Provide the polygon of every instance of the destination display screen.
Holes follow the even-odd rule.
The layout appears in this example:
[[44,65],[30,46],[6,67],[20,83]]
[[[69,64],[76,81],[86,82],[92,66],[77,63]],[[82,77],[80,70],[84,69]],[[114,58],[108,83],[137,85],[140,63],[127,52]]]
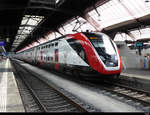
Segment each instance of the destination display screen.
[[89,39],[98,39],[98,37],[89,37]]

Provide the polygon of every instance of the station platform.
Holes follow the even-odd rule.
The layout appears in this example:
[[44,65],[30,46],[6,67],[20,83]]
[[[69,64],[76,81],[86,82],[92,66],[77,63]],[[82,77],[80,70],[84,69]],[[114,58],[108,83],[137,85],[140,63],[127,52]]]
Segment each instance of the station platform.
[[150,80],[150,70],[142,69],[125,69],[127,70],[123,70],[121,74],[121,76],[127,77],[136,78],[147,80]]
[[21,98],[16,82],[14,75],[12,71],[12,67],[11,66],[10,61],[9,59],[5,59],[5,60],[0,61],[0,112],[25,112]]

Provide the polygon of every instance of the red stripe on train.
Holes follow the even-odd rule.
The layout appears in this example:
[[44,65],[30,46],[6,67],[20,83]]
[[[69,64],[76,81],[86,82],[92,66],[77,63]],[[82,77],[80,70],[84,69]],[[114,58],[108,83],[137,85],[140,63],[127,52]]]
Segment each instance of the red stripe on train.
[[55,69],[58,70],[59,68],[59,62],[58,53],[58,49],[55,49]]

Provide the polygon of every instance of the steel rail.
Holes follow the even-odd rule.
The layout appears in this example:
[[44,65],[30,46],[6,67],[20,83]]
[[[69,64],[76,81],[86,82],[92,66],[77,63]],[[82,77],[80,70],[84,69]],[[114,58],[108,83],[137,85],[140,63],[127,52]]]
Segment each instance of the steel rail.
[[[17,64],[20,68],[24,68],[22,69],[28,72],[30,76],[32,76],[37,79],[38,79],[47,86],[51,89],[52,89],[56,92],[62,97],[67,100],[68,100],[68,102],[77,108],[82,112],[89,112],[84,108],[80,106],[80,105],[76,103],[72,100],[56,89],[52,87],[48,84],[42,80],[38,77],[36,76],[29,70],[19,64]],[[47,108],[43,106],[42,103],[38,97],[37,97],[35,92],[34,91],[26,81],[25,80],[25,85],[26,83],[28,87],[31,91],[31,92],[36,100],[38,104],[43,111],[44,112],[50,112],[46,109]],[[22,74],[20,71],[20,76],[22,76]]]
[[[150,107],[150,92],[145,91],[143,90],[137,89],[130,87],[119,84],[114,82],[108,81],[104,81],[104,84],[107,86],[102,86],[104,90],[105,89],[107,91],[114,93],[120,96],[122,96],[126,98],[131,99],[135,101],[139,102],[144,105],[147,106],[149,106]],[[143,95],[142,98],[145,96],[145,98],[149,98],[149,99],[142,100],[140,96],[139,98],[138,95]],[[113,89],[117,87],[120,88],[120,92],[118,89],[118,91],[115,89]],[[135,93],[135,95],[132,94]],[[123,93],[124,92],[126,93]]]

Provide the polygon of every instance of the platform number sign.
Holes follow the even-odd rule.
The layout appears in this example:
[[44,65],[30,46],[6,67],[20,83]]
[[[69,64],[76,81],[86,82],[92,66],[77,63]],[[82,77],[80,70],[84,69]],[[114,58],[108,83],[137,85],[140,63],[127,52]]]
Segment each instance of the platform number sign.
[[143,43],[139,42],[137,42],[136,45],[136,47],[142,47],[143,45]]

